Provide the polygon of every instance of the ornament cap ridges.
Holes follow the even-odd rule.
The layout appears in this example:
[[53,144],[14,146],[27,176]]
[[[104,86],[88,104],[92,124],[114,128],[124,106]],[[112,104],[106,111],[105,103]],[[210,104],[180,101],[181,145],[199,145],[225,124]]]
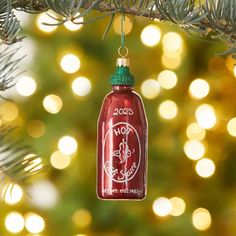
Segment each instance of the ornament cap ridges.
[[130,65],[130,60],[127,58],[117,58],[117,63],[115,64],[119,67],[123,66],[124,67],[129,67]]

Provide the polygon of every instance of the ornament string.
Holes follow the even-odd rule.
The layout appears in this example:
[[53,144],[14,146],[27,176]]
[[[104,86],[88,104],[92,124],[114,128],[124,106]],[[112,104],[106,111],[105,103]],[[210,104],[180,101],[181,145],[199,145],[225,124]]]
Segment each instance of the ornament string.
[[124,28],[125,18],[125,14],[122,10],[121,21],[121,45],[118,50],[118,53],[120,57],[124,58],[128,56],[128,49],[125,44],[125,33]]

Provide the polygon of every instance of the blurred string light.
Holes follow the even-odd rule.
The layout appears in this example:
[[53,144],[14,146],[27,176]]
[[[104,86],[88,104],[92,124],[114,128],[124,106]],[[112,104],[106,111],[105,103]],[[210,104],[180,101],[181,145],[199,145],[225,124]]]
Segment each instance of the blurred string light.
[[[80,30],[83,26],[84,18],[82,17],[78,17],[80,18],[75,19],[72,21],[66,21],[64,24],[64,26],[67,30],[72,31],[76,31]],[[77,13],[77,17],[79,14],[81,13]]]
[[158,76],[158,80],[162,88],[167,89],[171,89],[175,87],[177,83],[177,76],[173,71],[167,70],[165,70],[161,72]]
[[18,203],[22,200],[23,194],[22,188],[17,184],[11,183],[12,184],[7,184],[3,189],[2,194],[2,198],[6,204],[13,205]]
[[45,97],[43,101],[43,105],[46,111],[52,114],[57,114],[62,108],[63,104],[62,99],[58,96],[54,94],[50,94]]
[[31,120],[27,125],[27,131],[28,135],[34,138],[38,138],[44,135],[45,131],[45,126],[43,122],[39,120]]
[[186,207],[185,201],[181,198],[177,197],[173,197],[169,199],[171,204],[171,208],[170,215],[174,216],[178,216],[182,215],[185,211]]
[[24,161],[27,161],[28,163],[28,164],[25,168],[24,170],[27,172],[32,172],[30,173],[41,170],[43,167],[43,162],[41,157],[35,158],[37,156],[34,154],[28,154],[28,155],[24,157]]
[[213,175],[215,171],[215,165],[213,161],[207,158],[202,158],[204,159],[199,160],[196,165],[195,168],[197,173],[200,177],[207,178]]
[[[58,23],[58,21],[49,16],[46,12],[39,14],[38,18],[37,16],[36,24],[39,30],[40,30],[45,33],[51,33],[57,29],[57,26],[55,25],[45,25],[44,23],[50,24],[54,24]],[[56,18],[56,15],[52,12],[50,10],[49,14],[55,18]]]
[[61,59],[60,63],[61,69],[65,72],[69,74],[72,74],[76,72],[80,69],[81,63],[79,57],[71,53],[64,55]]
[[22,78],[21,76],[16,84],[16,91],[17,91],[19,95],[26,97],[33,95],[35,93],[37,86],[36,82],[35,81],[32,77],[26,76],[22,76]]
[[63,138],[62,136],[58,142],[58,148],[62,153],[66,155],[70,155],[74,154],[77,150],[78,146],[78,144],[75,138],[71,136],[63,136]]
[[212,105],[206,104],[202,104],[196,109],[195,116],[197,121],[200,126],[201,127],[205,129],[209,129],[213,128],[216,124],[217,119],[216,117],[215,110]]
[[190,96],[194,99],[198,99],[197,100],[205,98],[209,93],[210,89],[210,87],[206,80],[201,79],[197,79],[193,81],[192,81],[191,85],[190,83],[189,92]]
[[182,61],[181,60],[181,56],[179,55],[171,56],[168,54],[163,54],[162,59],[162,63],[166,68],[171,69],[175,69],[179,68],[179,65],[180,67]]
[[50,162],[53,167],[60,170],[67,168],[70,165],[71,161],[71,157],[68,155],[66,155],[60,152],[60,151],[57,151],[53,152],[50,158]]
[[79,77],[74,80],[73,81],[71,86],[72,88],[73,93],[78,96],[83,97],[83,96],[87,96],[91,91],[92,86],[90,80],[84,77]]
[[204,144],[199,141],[195,140],[190,140],[186,142],[184,146],[184,151],[187,157],[192,160],[198,160],[204,156],[205,152],[205,148]]
[[90,212],[86,209],[82,209],[84,208],[78,210],[73,214],[72,218],[72,221],[76,227],[81,228],[85,228],[89,226],[92,222],[92,216]]
[[156,98],[159,94],[161,90],[160,83],[156,80],[152,79],[148,79],[144,81],[141,86],[141,92],[144,97],[148,99],[152,99]]
[[158,110],[160,116],[165,119],[169,120],[173,119],[177,116],[178,112],[178,108],[175,102],[170,100],[165,100],[167,101],[162,102],[159,107]]
[[236,66],[234,66],[234,70],[233,70],[235,78],[236,76]]
[[212,222],[210,213],[207,209],[203,208],[199,208],[195,210],[192,215],[192,222],[194,227],[199,230],[204,231],[208,229],[211,225],[211,221]]
[[44,230],[45,226],[45,222],[43,218],[37,214],[30,212],[28,213],[24,216],[25,220],[25,227],[27,230],[29,232],[33,234],[37,234],[42,232]]
[[200,127],[198,123],[190,123],[192,124],[188,125],[186,132],[187,137],[191,140],[198,140],[200,141],[204,139],[206,134],[206,131],[201,127]]
[[56,187],[51,181],[47,180],[40,180],[33,183],[33,184],[28,187],[27,192],[29,193],[30,197],[30,202],[35,206],[42,209],[50,209],[54,207],[58,201],[59,197],[59,193]]
[[18,117],[19,111],[18,107],[12,102],[5,102],[0,105],[0,116],[3,121],[9,122],[13,121]]
[[[123,28],[124,32],[126,35],[130,33],[132,31],[133,25],[131,18],[127,16],[126,15],[123,23]],[[116,16],[114,20],[113,27],[113,28],[115,32],[115,33],[120,35],[121,33],[121,17],[124,17],[122,16]]]
[[157,45],[160,42],[162,33],[159,27],[153,24],[150,24],[143,29],[141,33],[141,40],[144,45],[149,47],[153,47]]
[[178,33],[174,32],[169,32],[164,35],[162,40],[163,48],[164,52],[167,53],[177,53],[175,52],[181,53],[183,49],[183,40],[181,36]]
[[16,212],[12,212],[8,214],[7,215],[5,219],[5,226],[7,230],[11,233],[16,234],[21,232],[24,228],[24,218],[20,213]]
[[227,127],[228,132],[231,136],[236,137],[236,117],[233,118],[228,122]]
[[159,197],[161,198],[157,198],[153,203],[153,210],[156,215],[161,217],[165,217],[165,216],[169,215],[172,209],[171,203],[170,200],[164,197]]

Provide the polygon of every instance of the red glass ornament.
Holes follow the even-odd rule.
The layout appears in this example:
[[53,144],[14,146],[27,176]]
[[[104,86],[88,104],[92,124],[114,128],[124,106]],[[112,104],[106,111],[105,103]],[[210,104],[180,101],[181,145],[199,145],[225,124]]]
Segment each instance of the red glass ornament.
[[140,200],[145,198],[146,194],[146,178],[147,156],[147,121],[143,104],[141,98],[137,93],[133,91],[132,77],[129,73],[127,76],[128,67],[118,68],[119,69],[125,69],[125,76],[123,76],[123,72],[121,72],[120,78],[113,80],[112,92],[107,95],[104,99],[98,122],[97,161],[97,194],[100,199],[127,200]]

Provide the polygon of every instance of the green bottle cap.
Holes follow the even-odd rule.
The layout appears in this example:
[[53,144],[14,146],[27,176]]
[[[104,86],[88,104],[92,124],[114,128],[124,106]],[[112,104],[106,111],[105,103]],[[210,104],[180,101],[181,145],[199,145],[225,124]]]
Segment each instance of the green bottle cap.
[[134,76],[130,73],[129,68],[129,59],[123,58],[118,58],[117,60],[117,64],[116,73],[113,75],[112,76],[110,81],[111,85],[125,85],[134,86],[135,82]]

